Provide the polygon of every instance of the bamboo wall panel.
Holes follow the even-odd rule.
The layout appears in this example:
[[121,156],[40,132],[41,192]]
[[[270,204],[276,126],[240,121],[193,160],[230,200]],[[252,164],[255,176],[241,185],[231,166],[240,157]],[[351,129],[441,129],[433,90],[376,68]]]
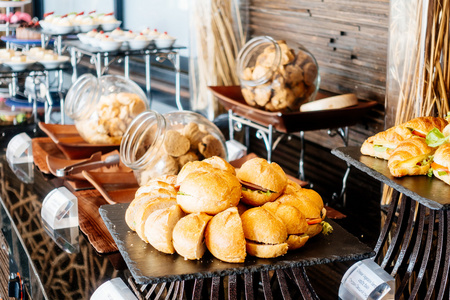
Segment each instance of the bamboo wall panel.
[[[268,35],[278,39],[286,40],[292,45],[301,44],[313,53],[318,62],[321,78],[321,89],[339,94],[348,93],[355,93],[359,99],[372,100],[378,100],[379,106],[364,119],[362,124],[353,127],[350,134],[351,144],[360,144],[368,135],[383,129],[387,55],[388,44],[389,0],[372,1],[368,0],[317,0],[313,1],[283,0],[278,1],[266,0],[249,0],[249,27],[251,36]],[[306,136],[316,140],[322,133],[311,132]],[[342,145],[326,142],[326,147],[333,147]]]

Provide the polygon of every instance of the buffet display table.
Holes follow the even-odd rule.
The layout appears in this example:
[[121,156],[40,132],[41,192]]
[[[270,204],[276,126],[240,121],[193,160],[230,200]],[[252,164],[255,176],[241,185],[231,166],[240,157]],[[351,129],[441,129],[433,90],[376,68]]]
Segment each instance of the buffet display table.
[[[258,298],[258,287],[255,283],[262,282],[264,299],[272,299],[274,295],[281,295],[286,299],[290,299],[292,295],[300,295],[308,299],[318,299],[310,283],[304,268],[311,265],[341,261],[358,260],[372,256],[373,251],[339,226],[332,222],[335,232],[329,236],[316,236],[305,248],[275,260],[250,259],[247,264],[229,264],[225,263],[210,265],[207,260],[195,262],[187,262],[182,259],[176,262],[177,269],[170,260],[177,256],[167,256],[169,260],[160,258],[165,255],[150,256],[160,264],[159,271],[170,270],[178,272],[181,265],[202,265],[202,269],[180,276],[172,274],[153,276],[150,281],[138,275],[125,264],[134,259],[121,252],[111,252],[100,255],[91,244],[90,238],[78,230],[52,231],[44,224],[40,213],[44,197],[52,190],[65,184],[62,179],[43,174],[39,168],[33,167],[29,169],[32,174],[27,176],[13,171],[5,160],[4,149],[0,157],[0,199],[2,210],[0,217],[1,227],[9,229],[4,231],[12,242],[11,251],[30,294],[34,298],[63,299],[87,299],[103,283],[112,278],[119,277],[136,289],[136,293],[163,293],[197,299],[199,295],[210,293],[217,296],[221,295],[222,284],[227,283],[229,292],[239,296],[242,286],[247,299]],[[126,204],[107,205],[103,208],[112,223],[116,221]],[[107,203],[96,190],[87,190],[86,194],[93,201],[84,203],[98,209],[102,205]],[[46,144],[41,140],[34,139],[51,155],[62,155],[54,152],[55,145]],[[109,226],[114,238],[124,238],[122,228],[118,224],[113,231]],[[84,211],[84,222],[89,218],[93,219],[94,215],[87,214],[86,206],[79,206],[79,214]],[[133,241],[129,240],[132,244],[126,243],[118,247],[133,247]],[[152,246],[146,246],[140,254],[146,254]],[[274,289],[271,280],[278,281],[278,289]],[[142,241],[136,241],[136,249],[143,248],[137,243]],[[136,239],[135,234],[129,234],[130,239]],[[103,222],[100,218],[89,222]],[[33,160],[43,159],[36,156]]]
[[427,299],[433,298],[441,299],[448,294],[449,286],[450,256],[450,209],[449,186],[439,179],[426,176],[408,176],[401,178],[396,178],[391,175],[387,166],[387,161],[363,155],[358,147],[336,148],[331,152],[348,163],[394,189],[391,199],[386,220],[381,232],[375,249],[376,253],[375,260],[380,262],[380,266],[398,280],[395,298],[398,299],[402,297],[412,299],[418,298]]

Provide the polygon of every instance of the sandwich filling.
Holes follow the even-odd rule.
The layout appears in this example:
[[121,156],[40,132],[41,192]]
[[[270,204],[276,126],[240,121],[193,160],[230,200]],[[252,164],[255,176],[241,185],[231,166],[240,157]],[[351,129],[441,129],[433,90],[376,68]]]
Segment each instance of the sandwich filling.
[[250,191],[257,192],[261,194],[265,194],[268,196],[274,193],[278,193],[277,192],[249,182],[241,180],[239,180],[242,186],[242,190],[245,191]]

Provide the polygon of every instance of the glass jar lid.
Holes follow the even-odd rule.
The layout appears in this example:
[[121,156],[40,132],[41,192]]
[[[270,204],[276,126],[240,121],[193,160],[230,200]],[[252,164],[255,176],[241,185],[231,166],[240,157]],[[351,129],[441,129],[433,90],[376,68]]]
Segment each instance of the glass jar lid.
[[100,97],[102,93],[99,83],[99,79],[95,76],[91,74],[87,73],[79,77],[75,83],[73,83],[68,92],[65,99],[66,105],[66,112],[68,116],[75,120],[82,119],[89,117]]
[[[248,41],[240,51],[238,55],[236,67],[237,69],[237,74],[242,84],[250,86],[255,86],[263,84],[270,80],[273,74],[279,66],[281,61],[281,50],[279,45],[271,36],[259,36]],[[264,53],[266,49],[271,49],[272,51],[265,53],[264,57],[266,57],[265,62],[265,68],[261,68],[261,72],[253,72],[253,75],[250,80],[248,74],[245,73],[248,68],[257,64],[257,59]]]

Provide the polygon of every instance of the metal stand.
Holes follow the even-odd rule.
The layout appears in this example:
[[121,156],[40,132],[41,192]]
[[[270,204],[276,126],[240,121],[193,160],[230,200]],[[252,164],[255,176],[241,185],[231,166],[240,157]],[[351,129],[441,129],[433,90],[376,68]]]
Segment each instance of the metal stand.
[[[264,126],[253,121],[244,118],[237,115],[230,109],[228,112],[229,122],[229,129],[230,139],[234,139],[234,131],[239,132],[243,129],[243,125],[256,129],[256,138],[263,140],[267,153],[267,161],[271,162],[272,156],[272,151],[274,151],[283,138],[291,139],[292,134],[276,132],[278,135],[275,141],[273,136],[275,131],[272,125]],[[304,136],[304,131],[299,131],[300,143],[299,172],[298,176],[300,180],[305,181],[304,162],[305,149]],[[334,193],[332,199],[337,200],[342,199],[344,207],[346,205],[345,200],[346,183],[350,172],[350,164],[347,162],[347,168],[342,180],[342,187],[340,193]],[[348,146],[348,127],[346,127],[328,130],[328,134],[332,137],[339,135],[342,139],[345,146]],[[246,135],[249,133],[246,130]]]
[[128,282],[138,299],[162,299],[162,295],[167,299],[222,299],[224,294],[228,295],[228,299],[245,299],[249,300],[258,299],[264,299],[268,300],[281,298],[286,300],[295,299],[319,299],[310,282],[304,267],[298,267],[286,269],[278,269],[273,272],[265,271],[250,273],[245,273],[241,275],[230,275],[226,277],[216,277],[184,281],[166,282],[158,284],[152,284],[140,285],[135,282],[133,277],[129,277]]
[[[67,40],[66,45],[70,48],[71,62],[73,70],[72,82],[76,81],[77,77],[77,65],[83,55],[90,57],[90,63],[94,65],[96,70],[97,76],[99,77],[106,73],[110,65],[114,62],[123,58],[124,68],[124,76],[129,79],[130,73],[129,61],[130,56],[143,56],[145,64],[145,90],[151,106],[151,56],[155,56],[157,62],[161,63],[167,60],[170,61],[174,68],[175,72],[175,82],[176,104],[179,111],[184,110],[181,101],[181,84],[180,61],[180,57],[179,50],[185,47],[178,47],[167,49],[162,49],[152,48],[139,51],[127,51],[105,52],[96,50],[94,47],[85,46],[74,43]],[[104,58],[103,64],[102,62],[102,58]]]

